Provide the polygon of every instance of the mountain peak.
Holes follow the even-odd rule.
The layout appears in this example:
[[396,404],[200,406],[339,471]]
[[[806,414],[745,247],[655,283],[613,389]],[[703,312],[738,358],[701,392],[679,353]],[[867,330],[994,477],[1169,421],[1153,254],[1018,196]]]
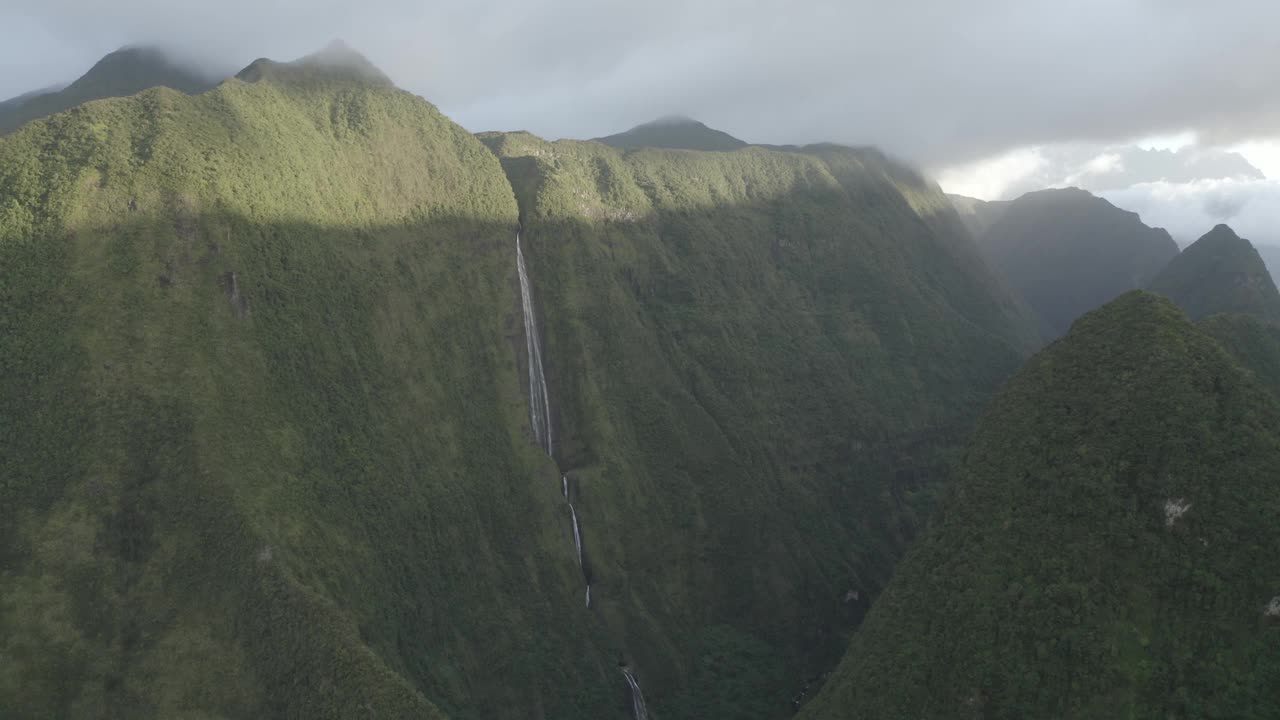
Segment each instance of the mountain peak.
[[1216,240],[1221,239],[1229,239],[1240,240],[1239,235],[1228,225],[1220,223],[1207,233],[1201,240],[1212,239]]
[[659,127],[682,126],[680,125],[691,126],[706,127],[706,125],[695,119],[688,116],[677,114],[673,114],[660,117],[636,127]]
[[630,150],[642,148],[657,148],[711,151],[729,151],[744,147],[747,143],[724,132],[709,127],[699,121],[684,115],[667,115],[632,128],[624,132],[595,139],[600,142],[624,150]]
[[1179,253],[1177,245],[1165,230],[1146,226],[1137,214],[1116,207],[1108,201],[1079,188],[1059,188],[1028,193],[997,208],[994,219],[977,240],[980,250],[1041,318],[1045,334],[1050,337],[1062,336],[1076,318],[1128,291],[1144,287]]
[[340,39],[334,39],[318,51],[288,63],[282,63],[263,58],[256,60],[235,76],[242,80],[253,82],[269,77],[280,78],[317,80],[322,79],[354,81],[386,85],[393,85],[391,79],[362,54]]
[[137,45],[123,47],[102,57],[80,78],[58,90],[24,96],[21,102],[7,102],[0,105],[0,135],[27,122],[59,112],[92,100],[133,95],[149,88],[163,86],[188,94],[204,92],[217,84],[217,78],[176,60],[164,50],[154,46]]
[[1280,322],[1280,295],[1260,255],[1249,241],[1240,237],[1227,225],[1219,224],[1175,257],[1150,285],[1151,289],[1168,296],[1195,319],[1218,313],[1242,313]]

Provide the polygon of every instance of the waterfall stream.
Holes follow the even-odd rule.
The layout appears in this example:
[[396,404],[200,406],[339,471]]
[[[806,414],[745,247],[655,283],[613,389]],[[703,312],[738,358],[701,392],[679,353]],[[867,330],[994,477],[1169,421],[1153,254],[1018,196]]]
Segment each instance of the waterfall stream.
[[535,437],[539,445],[549,456],[553,456],[553,442],[549,395],[545,378],[540,342],[538,336],[535,310],[519,234],[516,234],[516,255],[523,313],[523,321],[527,346],[531,424]]
[[633,720],[648,720],[647,709],[642,692],[637,679],[627,667],[623,667],[621,670],[631,691],[632,707]]
[[[552,437],[552,423],[548,388],[545,377],[541,345],[538,335],[537,322],[528,273],[520,241],[520,234],[516,234],[516,253],[528,363],[530,410],[530,420],[535,439],[544,452],[554,460],[554,447]],[[581,530],[576,509],[571,499],[570,486],[567,475],[562,473],[562,495],[570,510],[576,555],[585,583],[585,603],[587,608],[591,608],[591,588],[590,577],[584,560]],[[638,681],[629,668],[623,666],[622,671],[630,690],[632,702],[632,713],[634,720],[648,720],[647,708]]]
[[[530,410],[531,424],[535,438],[541,448],[554,460],[552,436],[552,424],[548,388],[545,377],[541,346],[537,329],[537,318],[532,296],[531,286],[522,248],[519,233],[516,233],[516,254],[528,363]],[[571,501],[567,476],[562,473],[562,494],[571,511],[572,526],[576,555],[586,583],[585,602],[589,609],[591,600],[590,584],[583,558],[581,531],[575,507]]]

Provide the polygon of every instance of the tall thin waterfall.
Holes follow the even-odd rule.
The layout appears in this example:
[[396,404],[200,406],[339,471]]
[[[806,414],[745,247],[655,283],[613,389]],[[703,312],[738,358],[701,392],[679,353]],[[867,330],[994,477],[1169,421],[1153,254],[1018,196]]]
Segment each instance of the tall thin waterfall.
[[[530,409],[530,418],[536,441],[548,456],[554,459],[549,394],[545,377],[540,343],[537,330],[537,319],[519,233],[516,233],[516,252],[528,362]],[[580,528],[575,508],[570,500],[568,476],[562,473],[562,494],[571,511],[575,547],[578,561],[586,580],[585,603],[589,609],[591,602],[590,582],[584,563]]]
[[572,503],[569,503],[573,525],[574,538],[577,556],[580,567],[583,567],[581,536],[575,509]]
[[[535,311],[524,257],[521,246],[519,232],[516,236],[516,252],[528,362],[530,409],[531,424],[536,441],[546,454],[554,459],[551,415],[548,389],[545,377]],[[591,584],[588,569],[584,562],[581,531],[576,511],[570,495],[570,485],[566,474],[562,474],[562,494],[571,512],[573,534],[577,559],[585,580],[585,601],[587,609],[591,607]],[[648,720],[647,707],[638,681],[630,669],[624,666],[621,670],[629,687],[631,695],[633,720]]]
[[648,720],[647,709],[639,683],[635,677],[628,668],[624,667],[621,670],[627,682],[631,692],[632,704],[632,714],[634,720]]
[[552,426],[548,391],[544,373],[541,349],[537,329],[536,318],[526,266],[520,243],[520,235],[516,234],[516,254],[527,348],[531,423],[535,437],[540,447],[549,455],[553,454]]

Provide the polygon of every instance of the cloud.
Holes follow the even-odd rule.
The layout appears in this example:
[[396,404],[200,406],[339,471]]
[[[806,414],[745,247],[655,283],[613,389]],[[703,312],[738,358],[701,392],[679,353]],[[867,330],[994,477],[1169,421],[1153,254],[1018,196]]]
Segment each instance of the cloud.
[[[1227,149],[1189,145],[1175,149],[1148,147],[1136,142],[1128,145],[1104,146],[1085,143],[1072,143],[1019,149],[973,163],[945,170],[939,176],[940,184],[949,191],[987,199],[1010,199],[1030,191],[1051,187],[1078,187],[1094,192],[1123,189],[1137,184],[1154,182],[1183,183],[1215,179],[1259,180],[1266,176],[1241,154]],[[1256,142],[1253,147],[1264,147]]]
[[550,137],[600,136],[671,112],[687,114],[751,141],[871,143],[935,169],[1010,149],[1073,140],[1099,141],[1191,129],[1216,142],[1244,140],[1280,125],[1280,100],[1273,80],[1280,53],[1272,34],[1280,19],[1280,4],[1265,0],[1206,3],[1189,0],[999,0],[884,2],[855,0],[651,0],[643,3],[606,0],[498,0],[494,2],[391,0],[223,0],[205,3],[164,0],[7,0],[0,9],[0,97],[73,78],[103,54],[125,43],[159,42],[220,66],[242,66],[258,56],[297,58],[339,35],[361,50],[403,87],[425,96],[472,130],[525,128]]
[[1145,224],[1165,228],[1182,246],[1192,242],[1217,224],[1226,222],[1240,235],[1258,244],[1280,245],[1280,180],[1204,180],[1188,183],[1153,182],[1139,184],[1129,188],[1100,193],[1116,206],[1138,213]]

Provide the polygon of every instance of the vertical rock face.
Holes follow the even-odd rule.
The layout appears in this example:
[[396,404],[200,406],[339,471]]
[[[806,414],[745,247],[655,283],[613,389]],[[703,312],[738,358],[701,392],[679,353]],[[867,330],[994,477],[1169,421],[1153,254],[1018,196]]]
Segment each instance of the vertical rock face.
[[1146,227],[1135,213],[1124,211],[1082,190],[1071,188],[1032,192],[1005,204],[999,215],[982,234],[975,237],[989,263],[1040,317],[1045,335],[1052,338],[1064,334],[1076,318],[1131,290],[1143,288],[1179,253],[1176,244],[1165,230]]
[[1175,257],[1151,283],[1150,290],[1166,295],[1181,307],[1194,319],[1221,313],[1237,313],[1251,315],[1270,321],[1280,321],[1280,295],[1264,262],[1250,242],[1240,237],[1226,225],[1218,225]]
[[1273,711],[1275,681],[1280,675],[1280,630],[1263,617],[1280,579],[1280,491],[1273,476],[1280,450],[1275,431],[1280,415],[1274,398],[1164,298],[1136,291],[1079,320],[1068,335],[1036,356],[1007,385],[979,424],[936,520],[911,549],[850,646],[844,662],[802,717],[1260,717]]

